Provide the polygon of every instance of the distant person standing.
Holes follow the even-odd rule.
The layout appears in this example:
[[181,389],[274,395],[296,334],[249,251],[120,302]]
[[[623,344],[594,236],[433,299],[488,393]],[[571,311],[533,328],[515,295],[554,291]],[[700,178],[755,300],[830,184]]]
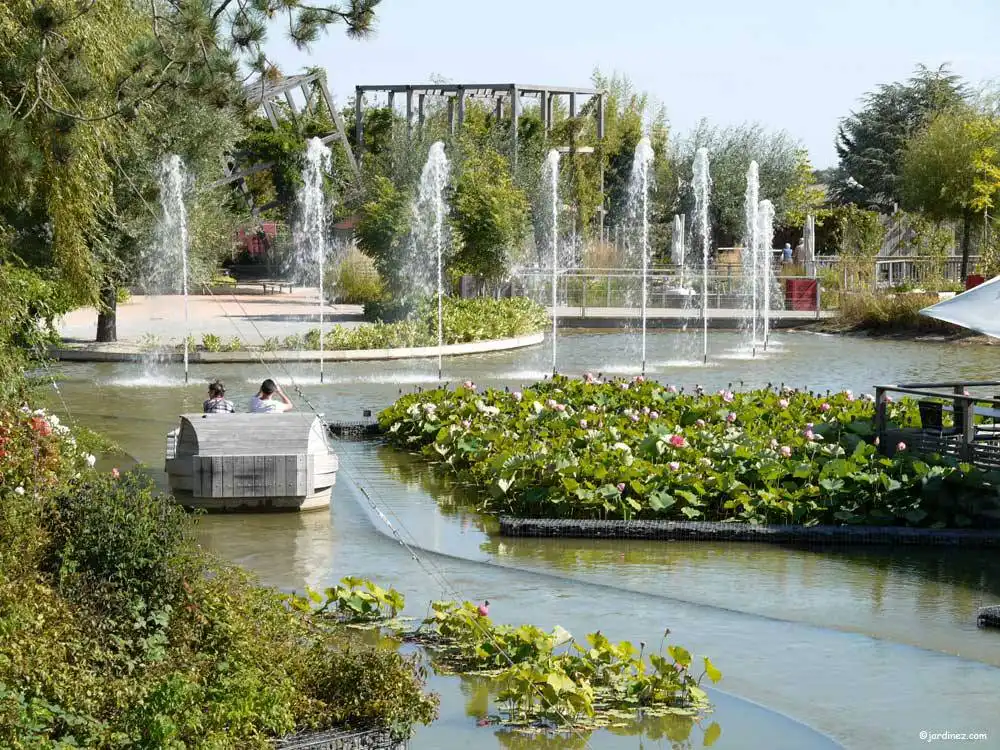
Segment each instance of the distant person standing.
[[292,403],[277,384],[270,378],[262,382],[259,392],[250,400],[250,413],[278,413],[290,411],[293,407]]
[[782,251],[782,256],[781,260],[782,264],[788,264],[792,262],[793,258],[793,251],[791,247],[790,243],[786,243]]
[[799,265],[804,264],[806,260],[805,255],[805,250],[804,239],[801,237],[794,251],[794,262]]

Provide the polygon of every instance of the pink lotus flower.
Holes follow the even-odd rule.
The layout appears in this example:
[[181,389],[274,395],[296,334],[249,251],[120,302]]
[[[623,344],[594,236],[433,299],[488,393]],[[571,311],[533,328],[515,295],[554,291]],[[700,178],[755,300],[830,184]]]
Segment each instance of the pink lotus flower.
[[634,377],[634,382],[638,383],[642,383],[646,381],[643,375],[638,375]]
[[486,599],[483,604],[481,604],[477,607],[477,611],[480,617],[485,617],[489,615],[489,606],[490,602]]
[[700,428],[705,428],[706,424],[705,420],[700,418],[696,420],[696,426]]
[[620,493],[624,492],[626,485],[623,483],[617,483],[616,487],[619,493]]
[[885,402],[888,403],[893,403],[893,399],[890,395],[886,394],[885,397]]
[[557,402],[553,399],[548,399],[546,402],[546,406],[553,409],[557,406]]
[[672,461],[668,463],[668,468],[673,471],[677,471],[680,470],[680,463],[676,461]]
[[792,449],[788,446],[782,446],[780,449],[780,454],[785,458],[790,458],[792,454]]
[[824,413],[829,412],[831,408],[831,404],[825,402],[820,405],[820,411]]
[[731,424],[736,422],[737,416],[735,412],[730,412],[727,414],[726,421]]
[[778,403],[780,408],[784,409],[789,407],[789,403],[788,399],[783,398],[781,399],[780,399]]
[[463,383],[463,387],[467,389],[474,390],[475,390],[476,386],[474,382],[468,380]]
[[659,417],[659,413],[656,411],[651,411],[649,414],[650,419],[656,419]]
[[874,440],[874,444],[875,446],[879,446],[880,444],[880,438],[878,437],[877,436]]
[[631,421],[634,423],[636,423],[640,421],[640,417],[636,414],[633,413],[630,417]]
[[588,425],[588,421],[585,419],[581,419],[579,424],[580,424],[580,428],[587,429]]
[[593,383],[594,381],[594,377],[591,372],[586,372],[583,374],[583,378],[586,383]]
[[672,385],[668,385],[666,390],[670,393],[677,393],[677,389],[676,386]]
[[734,399],[734,394],[728,390],[723,393],[723,401],[726,403],[732,403]]
[[816,437],[815,436],[814,432],[810,429],[806,429],[803,434],[806,439],[808,440],[812,440]]
[[120,473],[119,468],[115,467],[111,469],[111,474],[114,479],[118,479],[120,477]]
[[898,451],[905,451],[907,448],[906,443],[901,441],[897,444],[896,449]]
[[618,385],[620,385],[621,390],[629,390],[629,384],[626,382],[622,382]]
[[684,436],[678,434],[674,434],[670,436],[668,441],[672,446],[677,447],[686,447],[686,441]]
[[561,403],[557,403],[554,405],[554,409],[558,412],[565,412],[566,408],[566,405]]
[[519,391],[514,391],[512,394],[514,400],[519,402],[523,399],[523,394]]

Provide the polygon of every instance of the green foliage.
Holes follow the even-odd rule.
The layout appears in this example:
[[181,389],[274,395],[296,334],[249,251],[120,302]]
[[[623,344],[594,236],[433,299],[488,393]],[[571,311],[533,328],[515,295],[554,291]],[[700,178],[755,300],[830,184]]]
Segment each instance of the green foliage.
[[[288,599],[292,606],[302,611],[329,615],[339,622],[352,624],[388,621],[396,617],[406,604],[402,594],[393,588],[386,589],[369,580],[346,576],[337,586],[325,589],[325,599],[316,592],[307,589],[305,597],[292,595]],[[314,604],[320,605],[318,609],[313,609]]]
[[361,219],[356,229],[356,235],[359,247],[365,254],[372,258],[379,275],[386,283],[393,296],[399,297],[409,284],[404,272],[406,251],[411,219],[409,194],[395,186],[391,180],[383,176],[375,176],[368,186],[368,198],[363,206]]
[[830,187],[831,197],[840,204],[850,203],[884,213],[892,212],[894,205],[902,202],[902,162],[908,139],[938,113],[959,105],[966,97],[960,77],[949,72],[947,66],[932,70],[920,65],[908,81],[881,85],[864,97],[862,108],[844,119],[837,130],[836,146],[840,163]]
[[823,189],[818,186],[809,158],[808,153],[804,148],[797,151],[797,160],[792,184],[786,189],[783,197],[784,215],[778,218],[782,225],[793,227],[803,227],[808,215],[815,216],[817,226],[821,226],[832,211],[825,207],[826,197]]
[[453,272],[476,275],[491,281],[501,281],[509,271],[511,261],[520,258],[528,227],[528,201],[524,192],[516,186],[511,175],[508,160],[495,151],[488,150],[465,155],[451,203],[451,222],[459,239],[459,248],[449,265]]
[[[378,418],[393,445],[420,452],[433,464],[480,491],[479,502],[482,511],[536,517],[597,518],[652,518],[760,523],[963,526],[1000,508],[1000,476],[945,457],[918,458],[905,449],[884,457],[872,442],[873,403],[847,393],[818,395],[785,389],[707,395],[678,393],[676,389],[641,380],[605,382],[558,377],[521,392],[478,391],[471,385],[404,396]],[[898,425],[916,425],[915,403],[890,404],[891,421]]]
[[698,685],[704,676],[717,683],[723,676],[705,656],[703,674],[697,678],[691,673],[692,657],[683,647],[668,646],[665,653],[650,653],[648,664],[644,659],[645,643],[638,649],[626,640],[615,644],[599,632],[589,634],[581,644],[559,625],[548,633],[532,625],[496,625],[471,602],[440,601],[431,603],[432,614],[408,637],[431,648],[438,671],[489,674],[501,689],[498,697],[506,706],[504,714],[493,718],[496,723],[530,728],[546,721],[586,729],[607,725],[612,720],[641,714],[654,716],[672,712],[694,716],[707,707],[707,696]]
[[305,729],[389,727],[405,738],[414,722],[431,722],[436,712],[436,697],[423,694],[424,673],[412,658],[357,643],[339,624],[350,612],[371,620],[375,609],[392,613],[404,604],[399,593],[351,579],[332,591],[346,616],[335,619],[289,603],[289,598],[258,586],[248,575],[201,555],[190,533],[192,521],[169,497],[154,493],[151,480],[140,474],[99,474],[92,469],[84,435],[72,435],[52,414],[19,410],[0,413],[0,745],[13,748],[116,747],[268,748],[275,738]]
[[937,294],[917,293],[893,293],[882,292],[846,294],[841,300],[836,327],[854,331],[870,331],[876,333],[908,332],[913,333],[955,333],[963,330],[936,319],[920,315],[919,311],[940,301]]
[[372,258],[356,248],[352,246],[344,257],[340,259],[332,275],[334,282],[334,294],[338,302],[346,304],[364,304],[381,299],[385,292],[381,278]]
[[204,350],[210,352],[218,352],[222,351],[222,339],[216,334],[207,333],[203,335],[201,345]]
[[[760,197],[773,200],[775,206],[777,223],[792,223],[787,214],[789,208],[788,199],[801,198],[803,178],[801,146],[784,131],[769,132],[759,125],[745,125],[723,128],[713,127],[703,120],[690,135],[675,144],[672,156],[678,176],[689,186],[691,182],[694,157],[698,148],[706,147],[709,152],[712,187],[710,208],[713,239],[717,246],[732,246],[741,243],[744,232],[744,205],[747,169],[752,159],[759,163]],[[693,209],[693,192],[689,189],[680,195],[680,207],[687,214]],[[803,210],[802,202],[791,204],[792,213]]]

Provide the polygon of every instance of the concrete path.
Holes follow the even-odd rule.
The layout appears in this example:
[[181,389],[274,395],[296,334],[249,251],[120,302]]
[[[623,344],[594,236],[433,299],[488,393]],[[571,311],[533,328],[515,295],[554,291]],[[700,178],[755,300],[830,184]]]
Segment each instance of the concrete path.
[[[188,332],[200,341],[204,334],[215,334],[225,341],[235,337],[251,345],[260,345],[265,338],[301,334],[319,326],[318,299],[315,288],[294,288],[292,292],[263,294],[260,288],[240,286],[233,293],[208,295],[193,295],[188,298],[188,321],[186,325],[183,298],[179,296],[136,296],[118,307],[117,330],[119,343],[126,345],[149,343],[152,336],[162,345],[182,343]],[[94,342],[97,314],[95,308],[81,308],[65,316],[57,325],[60,335],[66,343]],[[362,305],[325,305],[323,309],[326,328],[334,324],[357,326],[362,323]]]

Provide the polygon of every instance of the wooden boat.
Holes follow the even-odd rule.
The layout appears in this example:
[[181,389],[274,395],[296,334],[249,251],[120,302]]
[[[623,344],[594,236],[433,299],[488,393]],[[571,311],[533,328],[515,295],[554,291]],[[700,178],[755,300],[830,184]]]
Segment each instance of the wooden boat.
[[175,499],[186,507],[225,511],[288,511],[321,509],[329,506],[339,464],[323,421],[311,413],[293,413],[279,414],[186,414],[180,416],[180,426],[167,435],[165,468]]

